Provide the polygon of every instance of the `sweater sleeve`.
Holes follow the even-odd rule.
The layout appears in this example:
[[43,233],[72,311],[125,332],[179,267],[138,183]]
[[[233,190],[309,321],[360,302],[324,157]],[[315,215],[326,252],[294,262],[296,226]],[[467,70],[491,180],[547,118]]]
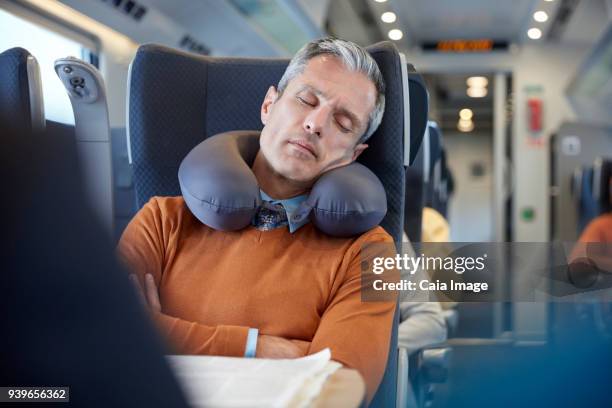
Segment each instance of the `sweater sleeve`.
[[[427,346],[445,341],[447,337],[447,329],[446,325],[440,304],[434,298],[428,301],[410,302],[406,301],[400,303],[400,324],[398,328],[398,342],[399,346],[405,348],[409,355],[418,350]],[[415,252],[411,243],[405,241],[403,244],[403,252],[411,257],[415,257]],[[417,272],[424,278],[426,276],[426,272],[422,268]]]
[[[144,276],[148,273],[152,274],[158,287],[162,281],[167,249],[171,240],[172,226],[177,224],[176,214],[179,210],[178,206],[166,205],[160,208],[160,199],[154,197],[138,212],[128,225],[122,235],[117,248],[120,259],[125,263],[129,271],[136,275],[141,285],[144,283]],[[162,333],[169,341],[175,352],[182,354],[193,354],[235,356],[244,356],[248,331],[248,327],[236,326],[209,326],[163,314],[164,304],[161,298],[162,313],[154,313],[153,318]]]
[[401,322],[398,328],[398,340],[399,346],[407,349],[409,355],[418,350],[424,347],[445,341],[447,337],[447,330],[446,325],[440,304],[434,300],[429,302],[404,302],[400,303],[401,317]]
[[[388,355],[391,332],[396,306],[396,301],[361,301],[361,265],[363,260],[359,249],[366,242],[358,241],[347,254],[349,258],[346,273],[340,280],[338,289],[333,293],[310,346],[309,353],[314,353],[328,347],[331,349],[332,359],[360,372],[366,383],[367,399],[369,403],[377,389],[385,370]],[[381,232],[369,237],[368,242],[385,244],[376,246],[384,250],[394,248],[390,235]],[[395,250],[388,254],[376,254],[380,256],[395,256]]]

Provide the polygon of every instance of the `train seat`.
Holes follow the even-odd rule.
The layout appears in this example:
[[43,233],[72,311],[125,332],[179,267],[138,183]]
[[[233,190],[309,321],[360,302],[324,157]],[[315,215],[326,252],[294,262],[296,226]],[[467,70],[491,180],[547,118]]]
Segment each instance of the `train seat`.
[[39,65],[35,57],[23,48],[17,47],[6,50],[0,54],[0,123],[5,126],[9,126],[14,129],[28,132],[42,130],[45,126],[45,122],[42,87]]
[[[278,82],[288,64],[288,60],[229,58],[216,58],[191,54],[156,45],[146,45],[140,47],[130,67],[128,98],[128,140],[138,206],[142,206],[153,195],[167,196],[181,194],[177,176],[179,165],[189,151],[207,137],[230,130],[261,129],[260,104],[269,86]],[[422,139],[422,135],[411,135],[407,128],[410,112],[405,107],[408,88],[406,70],[399,53],[393,44],[385,41],[367,48],[378,63],[386,83],[386,110],[380,126],[369,142],[370,147],[357,160],[374,172],[382,182],[387,194],[388,211],[381,224],[391,235],[399,248],[402,238],[405,192],[405,164],[413,161]],[[372,406],[394,406],[396,402],[397,354],[397,335],[398,313],[396,313],[389,356],[384,377],[372,402]]]
[[[424,167],[425,163],[424,156],[424,143],[422,143],[412,163],[406,167],[406,197],[404,211],[404,233],[411,242],[420,242],[421,232],[422,214],[424,203]],[[416,72],[412,66],[408,66],[410,101],[410,134],[422,134],[425,142],[428,113],[428,93],[423,78]]]

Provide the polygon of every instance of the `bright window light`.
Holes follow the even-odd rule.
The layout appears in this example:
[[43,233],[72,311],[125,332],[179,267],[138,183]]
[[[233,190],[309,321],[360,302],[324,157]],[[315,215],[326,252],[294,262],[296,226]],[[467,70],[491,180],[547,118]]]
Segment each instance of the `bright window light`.
[[393,29],[389,31],[388,36],[391,40],[400,40],[403,36],[403,34],[401,30],[397,29]]
[[74,118],[71,104],[67,92],[54,71],[54,61],[59,58],[70,56],[82,58],[83,50],[83,45],[40,26],[0,9],[0,27],[2,27],[2,34],[0,38],[0,52],[16,47],[22,47],[29,51],[37,60],[40,66],[45,115],[46,119],[67,124],[74,124]]
[[467,87],[483,88],[487,86],[488,84],[488,80],[486,77],[482,76],[472,76],[474,77],[469,77],[466,81]]
[[534,20],[538,22],[546,22],[548,19],[548,14],[544,11],[536,11],[533,16]]
[[536,40],[541,38],[542,36],[542,32],[540,29],[536,28],[530,28],[527,33],[528,37],[531,39]]
[[386,12],[381,15],[381,20],[386,23],[391,23],[395,22],[397,18],[395,13],[391,12]]
[[469,97],[476,98],[481,98],[487,96],[488,90],[487,92],[487,88],[481,87],[469,87],[467,90],[467,94]]
[[473,117],[473,112],[471,109],[465,108],[460,110],[459,115],[462,120],[471,120]]

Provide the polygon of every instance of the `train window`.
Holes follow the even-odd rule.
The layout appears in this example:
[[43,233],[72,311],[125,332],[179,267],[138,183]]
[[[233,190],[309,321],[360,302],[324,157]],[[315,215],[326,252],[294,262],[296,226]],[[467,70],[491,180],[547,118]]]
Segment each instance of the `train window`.
[[90,51],[82,44],[39,25],[0,9],[0,25],[2,29],[2,36],[0,36],[0,52],[13,47],[21,47],[27,49],[39,62],[43,87],[44,107],[46,119],[68,124],[74,124],[74,118],[71,105],[66,91],[54,71],[54,61],[59,58],[70,56],[82,58]]

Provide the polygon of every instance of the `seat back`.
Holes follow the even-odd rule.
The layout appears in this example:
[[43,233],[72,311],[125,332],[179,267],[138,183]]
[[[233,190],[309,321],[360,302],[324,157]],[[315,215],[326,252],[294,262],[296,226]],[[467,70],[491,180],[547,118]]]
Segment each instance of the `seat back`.
[[0,124],[18,130],[35,131],[44,129],[44,113],[42,87],[38,62],[27,50],[18,47],[6,50],[0,54]]
[[422,143],[428,123],[429,96],[425,82],[422,76],[418,73],[413,65],[408,64],[409,97],[410,117],[410,137],[411,145],[410,164],[414,164]]
[[2,252],[3,267],[12,273],[5,273],[2,280],[3,294],[0,298],[1,324],[14,329],[4,331],[0,339],[0,384],[55,384],[73,387],[69,402],[75,406],[96,408],[117,406],[134,407],[188,407],[184,395],[163,354],[168,352],[127,279],[127,273],[115,259],[113,248],[90,209],[83,204],[86,200],[79,170],[74,132],[67,127],[48,125],[43,133],[3,128],[0,124],[3,146],[0,150],[0,170],[7,193],[0,205],[3,214],[8,214],[0,222],[3,232],[14,239]]
[[610,200],[610,179],[612,176],[612,159],[599,157],[597,158],[593,167],[593,195],[599,206],[599,214],[609,212],[612,210]]
[[[418,148],[410,152],[415,155],[411,163],[406,169],[405,181],[406,179],[405,195],[404,218],[404,231],[411,242],[421,242],[421,236],[422,213],[424,204],[424,167],[425,163],[424,156],[424,147],[422,144]],[[424,138],[427,126],[428,110],[428,93],[423,78],[416,71],[412,65],[408,65],[409,89],[410,111],[410,135],[423,135]]]
[[111,128],[112,170],[114,195],[114,240],[118,241],[124,229],[137,212],[136,198],[134,188],[132,170],[128,158],[128,152],[125,128]]
[[581,166],[575,170],[571,186],[575,204],[576,206],[578,223],[577,233],[580,234],[590,221],[596,217],[600,212],[599,203],[594,196],[593,189],[593,179],[594,171],[592,166]]
[[439,180],[440,170],[440,162],[442,147],[442,136],[440,130],[435,122],[429,120],[428,127],[428,138],[429,145],[427,161],[428,165],[426,180],[425,202],[425,206],[433,207],[434,196],[437,187],[436,184]]
[[413,164],[406,169],[406,195],[404,211],[404,231],[410,242],[421,242],[422,217],[425,195],[424,168],[424,158],[423,149],[421,149]]
[[[181,195],[177,176],[180,163],[190,150],[206,138],[229,130],[261,129],[260,107],[269,86],[278,84],[289,60],[270,59],[216,58],[191,54],[157,45],[146,45],[140,47],[130,67],[128,105],[128,149],[134,172],[134,182],[139,208],[153,196]],[[366,48],[377,62],[386,83],[386,110],[380,126],[368,142],[369,147],[357,160],[374,172],[382,182],[387,196],[388,211],[381,225],[394,239],[399,248],[402,236],[405,192],[404,148],[405,104],[403,69],[400,62],[400,54],[391,42],[383,42]],[[399,313],[396,313],[388,362],[384,377],[371,406],[395,406],[397,366],[397,327]],[[423,135],[409,135],[411,155],[415,157]]]
[[448,220],[448,204],[454,189],[454,180],[451,172],[448,166],[446,149],[442,147],[440,154],[439,165],[435,172],[434,192],[432,200],[432,207]]

